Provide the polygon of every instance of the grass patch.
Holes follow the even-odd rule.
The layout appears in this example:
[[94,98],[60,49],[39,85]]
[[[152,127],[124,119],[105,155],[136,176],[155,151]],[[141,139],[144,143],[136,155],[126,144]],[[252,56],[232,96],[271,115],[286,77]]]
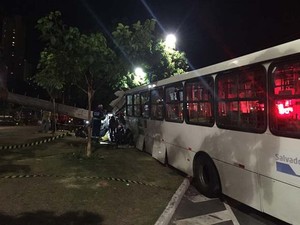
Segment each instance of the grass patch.
[[[49,143],[29,148],[0,152],[0,176],[23,174],[52,174],[58,176],[46,177],[38,177],[7,179],[0,179],[0,221],[9,221],[4,224],[58,224],[118,224],[122,225],[137,224],[146,225],[155,223],[183,179],[176,171],[164,166],[150,156],[135,149],[117,149],[110,146],[95,146],[91,158],[85,158],[85,140],[68,137]],[[109,177],[133,180],[159,186],[164,188],[96,178],[92,179],[87,177]],[[67,222],[70,215],[85,223]],[[38,222],[26,223],[26,220]],[[88,218],[93,218],[89,222]]]

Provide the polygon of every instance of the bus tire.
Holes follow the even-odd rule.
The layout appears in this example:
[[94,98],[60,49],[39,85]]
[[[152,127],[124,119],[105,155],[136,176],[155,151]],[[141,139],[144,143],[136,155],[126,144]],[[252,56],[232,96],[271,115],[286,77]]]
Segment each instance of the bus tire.
[[216,167],[213,161],[208,155],[202,154],[197,157],[196,156],[194,167],[194,179],[195,185],[198,191],[206,196],[210,198],[220,197],[221,195],[221,185],[219,175]]

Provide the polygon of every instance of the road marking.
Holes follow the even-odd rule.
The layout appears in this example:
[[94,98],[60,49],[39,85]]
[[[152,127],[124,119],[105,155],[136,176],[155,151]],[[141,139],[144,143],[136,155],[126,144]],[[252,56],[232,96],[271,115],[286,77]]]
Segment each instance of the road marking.
[[[223,203],[226,209],[222,211],[212,213],[195,217],[178,220],[174,222],[177,225],[212,225],[214,224],[223,222],[230,221],[235,225],[240,225],[232,210],[230,206],[224,202]],[[208,198],[202,195],[196,195],[194,196],[187,196],[187,199],[192,202],[195,203],[207,202],[209,201],[219,199],[217,198]]]
[[204,215],[186,219],[178,220],[174,223],[177,225],[212,225],[218,223],[229,221],[233,220],[232,219],[232,216],[230,212],[227,210],[223,210],[225,211],[221,211]]
[[227,203],[223,202],[223,203],[225,206],[227,210],[231,215],[231,219],[234,225],[240,225],[231,208]]
[[158,219],[155,224],[156,225],[167,225],[169,224],[172,217],[184,194],[188,188],[190,184],[190,182],[188,178],[185,178],[184,180],[177,190],[168,204],[164,211]]
[[207,201],[214,200],[217,198],[208,198],[202,195],[197,195],[195,196],[187,196],[188,200],[189,200],[194,203],[206,202]]

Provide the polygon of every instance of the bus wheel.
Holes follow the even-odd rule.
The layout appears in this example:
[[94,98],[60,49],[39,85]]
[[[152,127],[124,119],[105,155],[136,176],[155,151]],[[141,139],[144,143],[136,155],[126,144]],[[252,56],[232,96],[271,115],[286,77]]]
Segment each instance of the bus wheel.
[[196,187],[198,190],[200,192],[206,196],[211,198],[220,197],[221,193],[221,186],[218,172],[216,167],[214,163],[210,157],[206,155],[200,155],[195,159],[194,174],[194,178]]

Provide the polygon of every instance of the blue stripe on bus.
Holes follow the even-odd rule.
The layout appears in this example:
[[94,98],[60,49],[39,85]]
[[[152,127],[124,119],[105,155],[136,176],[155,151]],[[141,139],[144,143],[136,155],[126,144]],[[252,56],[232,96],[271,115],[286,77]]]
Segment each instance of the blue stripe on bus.
[[276,165],[277,171],[291,175],[295,176],[300,177],[300,175],[296,174],[294,170],[292,169],[290,165],[280,162],[276,162]]

